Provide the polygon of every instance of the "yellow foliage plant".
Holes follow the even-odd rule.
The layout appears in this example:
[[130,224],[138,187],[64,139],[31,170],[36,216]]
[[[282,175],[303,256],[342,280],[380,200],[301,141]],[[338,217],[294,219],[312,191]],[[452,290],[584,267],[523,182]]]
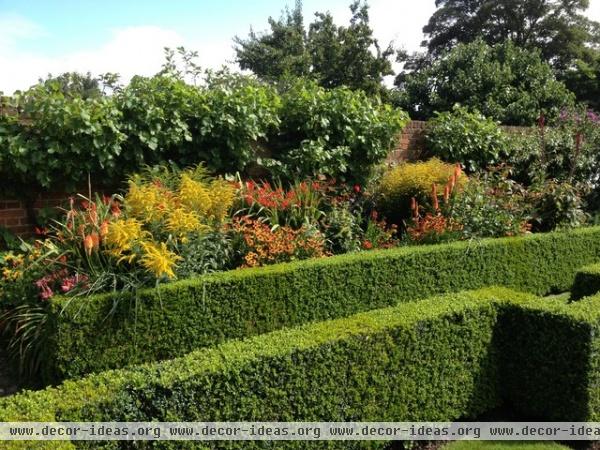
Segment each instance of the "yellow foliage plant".
[[458,192],[467,181],[467,177],[461,170],[459,165],[445,163],[436,158],[427,161],[411,162],[404,163],[390,170],[383,175],[378,186],[378,207],[381,213],[391,221],[398,224],[409,217],[411,212],[410,207],[413,197],[422,204],[426,204],[431,201],[432,188],[435,184],[437,193],[443,193],[446,185],[453,179]]

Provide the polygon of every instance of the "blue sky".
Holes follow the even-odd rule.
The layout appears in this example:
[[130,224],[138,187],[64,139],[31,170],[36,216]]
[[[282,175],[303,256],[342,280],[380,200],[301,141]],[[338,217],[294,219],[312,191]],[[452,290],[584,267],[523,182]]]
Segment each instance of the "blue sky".
[[[245,36],[252,25],[257,32],[266,28],[268,16],[278,16],[286,6],[293,6],[293,0],[147,0],[143,1],[117,0],[90,1],[86,0],[0,0],[0,91],[7,93],[27,87],[49,72],[56,73],[68,70],[100,72],[110,71],[121,73],[124,82],[134,74],[151,75],[160,69],[163,47],[182,45],[200,52],[200,61],[204,67],[216,67],[233,60],[232,37],[237,34]],[[384,42],[394,41],[396,45],[416,51],[422,38],[421,29],[435,8],[433,0],[371,0],[371,21],[377,37]],[[338,23],[347,23],[350,0],[303,0],[305,16],[308,23],[315,11],[330,10]],[[600,21],[600,0],[591,0],[590,15]]]

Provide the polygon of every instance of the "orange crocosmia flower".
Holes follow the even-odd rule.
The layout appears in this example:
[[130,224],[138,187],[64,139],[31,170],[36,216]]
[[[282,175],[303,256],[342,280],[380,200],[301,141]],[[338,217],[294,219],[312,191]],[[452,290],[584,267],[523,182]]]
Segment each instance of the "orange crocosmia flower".
[[432,205],[435,211],[439,210],[439,205],[437,193],[437,187],[435,183],[432,186],[432,199],[433,205]]
[[95,209],[91,209],[89,212],[89,217],[91,225],[92,224],[96,224],[98,220],[98,215]]
[[455,179],[457,180],[461,177],[462,173],[462,169],[460,164],[456,164],[454,172]]
[[121,215],[121,211],[119,203],[115,201],[113,201],[111,208],[111,212],[113,216],[117,218]]

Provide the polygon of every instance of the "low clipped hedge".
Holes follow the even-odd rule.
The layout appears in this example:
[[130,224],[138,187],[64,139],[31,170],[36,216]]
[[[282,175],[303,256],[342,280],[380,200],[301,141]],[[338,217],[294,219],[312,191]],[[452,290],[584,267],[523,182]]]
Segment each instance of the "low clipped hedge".
[[593,264],[585,267],[579,270],[576,274],[575,280],[571,292],[573,300],[579,300],[585,297],[593,295],[600,292],[600,264]]
[[425,298],[437,294],[500,285],[536,294],[567,291],[571,287],[577,269],[600,260],[600,228],[588,228],[574,231],[431,246],[411,247],[342,256],[218,274],[164,285],[160,288],[140,291],[135,297],[126,295],[105,295],[84,299],[60,299],[53,301],[48,342],[46,353],[54,365],[45,368],[45,380],[52,382],[127,365],[179,357],[199,348],[215,345],[227,340],[257,335],[286,327],[347,316],[360,312]]
[[[502,288],[489,288],[475,291],[448,295],[267,334],[196,351],[182,358],[96,374],[43,391],[27,392],[0,400],[0,422],[29,421],[417,421],[448,421],[473,418],[507,401],[529,419],[592,422],[600,420],[600,294],[571,304],[563,300],[548,300]],[[233,442],[227,448],[261,448],[262,443]],[[70,443],[42,442],[40,448],[70,448]],[[182,448],[181,443],[154,442],[153,448]],[[281,448],[307,448],[304,442],[281,443]],[[4,448],[30,448],[28,442],[10,442]],[[212,448],[215,444],[190,442],[186,448]],[[351,443],[336,442],[326,448],[353,448]],[[119,448],[127,443],[108,442],[101,448]],[[77,442],[78,447],[94,446],[98,443]]]
[[[268,334],[197,351],[178,359],[96,374],[42,391],[24,393],[0,401],[0,421],[395,421],[449,421],[474,418],[508,401],[526,417],[543,420],[592,422],[600,419],[600,295],[574,303],[544,299],[502,288],[489,288],[476,291],[447,295]],[[227,448],[260,448],[265,443],[232,442]],[[153,448],[181,448],[181,443],[154,442]],[[280,443],[282,448],[308,448],[305,442]],[[329,448],[354,448],[350,442],[327,443]],[[213,448],[217,443],[190,443],[187,448]],[[12,442],[5,448],[28,448],[26,442]],[[108,442],[104,448],[119,448],[127,443]],[[93,444],[78,442],[81,447]]]
[[[180,359],[92,375],[77,381],[69,381],[60,387],[22,394],[0,401],[0,421],[340,421],[443,421],[476,416],[500,404],[499,360],[493,336],[499,320],[496,305],[491,299],[504,300],[529,297],[503,289],[449,295],[287,330],[282,330],[241,341],[232,341],[213,348],[199,350]],[[262,448],[261,443],[233,442],[227,448]],[[283,448],[306,448],[306,442],[278,443]],[[214,443],[191,443],[189,448],[213,448]],[[339,442],[326,448],[353,448],[350,442]],[[180,448],[180,444],[165,443],[163,447]],[[119,443],[107,443],[107,448],[118,447]],[[13,443],[16,448],[25,443]]]
[[502,383],[506,400],[527,419],[540,419],[548,421],[593,422],[600,420],[600,294],[574,303],[569,303],[565,300],[549,301],[544,298],[518,304],[504,304],[500,313],[502,318],[498,340],[504,343],[502,349]]

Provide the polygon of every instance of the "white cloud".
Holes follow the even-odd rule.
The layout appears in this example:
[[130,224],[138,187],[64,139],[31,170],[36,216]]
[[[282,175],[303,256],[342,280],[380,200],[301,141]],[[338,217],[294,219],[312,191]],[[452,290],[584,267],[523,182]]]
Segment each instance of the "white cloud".
[[[164,60],[164,47],[174,48],[181,45],[199,51],[199,63],[204,67],[217,68],[233,58],[230,41],[200,42],[189,41],[175,31],[153,26],[141,26],[114,30],[106,44],[92,49],[70,53],[54,58],[33,53],[19,52],[12,45],[4,46],[0,51],[0,67],[4,68],[0,73],[0,88],[6,93],[11,93],[15,90],[27,88],[49,73],[56,74],[68,71],[89,72],[96,74],[108,72],[120,73],[122,82],[128,82],[133,75],[152,75],[159,71]],[[8,34],[12,43],[15,35]]]
[[36,24],[23,17],[12,14],[4,14],[0,16],[0,49],[12,48],[16,44],[18,40],[34,38],[39,37],[44,35],[43,30]]

